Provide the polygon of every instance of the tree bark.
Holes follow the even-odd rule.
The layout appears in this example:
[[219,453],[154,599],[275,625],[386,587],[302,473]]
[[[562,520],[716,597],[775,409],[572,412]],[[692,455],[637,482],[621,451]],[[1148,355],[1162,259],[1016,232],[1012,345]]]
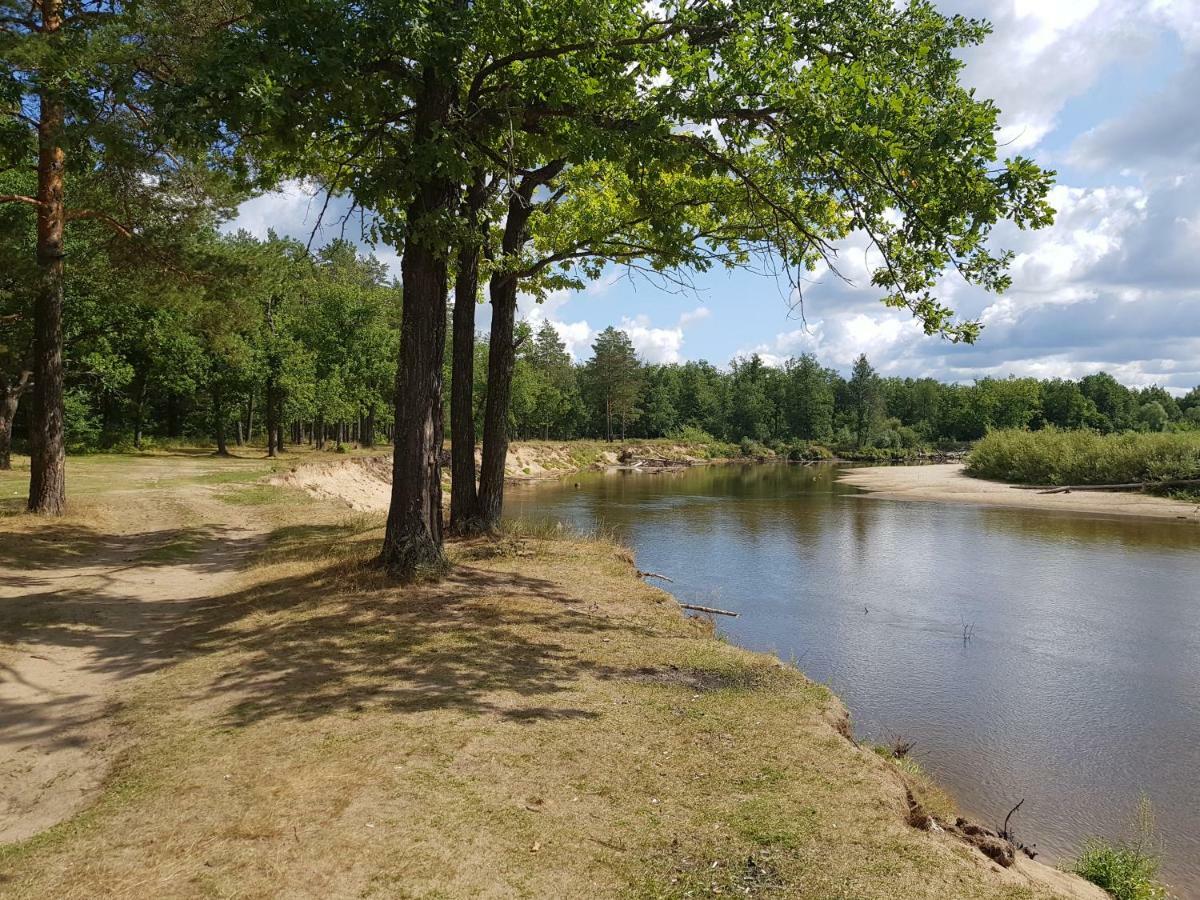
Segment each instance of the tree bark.
[[213,406],[213,421],[214,433],[217,446],[216,455],[224,457],[230,456],[227,444],[224,400],[223,393],[219,385],[213,384],[211,391]]
[[[39,271],[39,283],[34,305],[33,401],[30,428],[31,473],[27,509],[41,515],[61,515],[66,504],[65,467],[65,430],[63,345],[65,192],[64,180],[65,154],[61,141],[65,112],[63,101],[46,89],[41,93],[38,129],[37,260]],[[62,24],[62,0],[42,0],[42,30],[47,34],[58,32]]]
[[472,229],[472,238],[458,250],[453,317],[451,395],[451,497],[449,530],[454,534],[467,535],[478,533],[482,527],[475,467],[474,372],[475,327],[481,245],[478,240],[478,214],[486,199],[486,187],[482,177],[477,177],[467,195],[466,210]]
[[23,371],[15,384],[9,384],[4,376],[0,374],[0,470],[11,470],[11,443],[12,429],[20,398],[30,386],[31,371]]
[[[442,404],[442,374],[445,345],[448,266],[445,243],[436,236],[442,220],[455,212],[459,185],[438,156],[447,151],[443,129],[452,112],[457,89],[453,75],[458,59],[445,58],[425,64],[414,124],[414,142],[433,157],[432,166],[415,191],[407,210],[401,270],[404,293],[395,398],[395,428],[392,493],[380,563],[401,579],[410,580],[428,568],[443,569],[440,451],[443,437]],[[451,12],[460,11],[466,0],[457,0]]]
[[[482,525],[487,530],[498,529],[503,509],[504,473],[509,440],[508,423],[516,349],[514,341],[516,305],[519,278],[514,271],[491,279],[489,286],[492,308],[487,387],[484,420],[483,448],[479,490],[479,508]],[[510,199],[501,247],[503,258],[510,258],[519,253],[528,238],[527,225],[534,208],[532,198],[534,191],[557,176],[564,166],[564,161],[556,160],[524,176]]]
[[266,415],[267,419],[266,430],[267,457],[277,457],[276,440],[278,425],[278,406],[276,380],[273,373],[268,375],[266,382]]
[[375,411],[372,407],[364,417],[361,432],[361,446],[364,448],[373,448],[375,440]]

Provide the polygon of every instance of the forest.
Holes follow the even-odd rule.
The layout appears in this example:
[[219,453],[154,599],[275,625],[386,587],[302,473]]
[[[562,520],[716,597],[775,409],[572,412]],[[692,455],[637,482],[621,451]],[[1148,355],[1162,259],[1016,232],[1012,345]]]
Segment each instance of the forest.
[[[403,291],[382,263],[341,239],[311,253],[298,241],[210,231],[193,237],[187,277],[123,264],[101,252],[82,257],[67,276],[72,302],[65,320],[65,433],[68,452],[124,451],[187,443],[227,454],[231,446],[249,445],[273,454],[299,443],[330,450],[388,444],[393,436],[392,391]],[[844,374],[806,354],[773,368],[754,355],[717,366],[705,361],[660,365],[642,362],[627,334],[610,326],[595,337],[589,358],[574,362],[552,324],[518,322],[507,430],[516,439],[708,438],[800,454],[815,443],[848,455],[888,457],[971,442],[997,429],[1089,429],[1102,433],[1200,430],[1200,387],[1178,399],[1160,387],[1128,388],[1103,371],[1079,379],[983,378],[965,386],[923,378],[880,377],[864,355]],[[18,323],[27,304],[26,247],[11,241],[0,287],[0,310]],[[474,335],[472,402],[477,439],[481,438],[487,389],[488,333]],[[0,468],[10,466],[9,439],[25,452],[30,409],[20,404],[0,424]],[[0,351],[0,371],[15,396],[25,341],[14,327]],[[0,206],[8,235],[15,232],[21,220]],[[446,352],[443,379],[449,384],[451,353]]]
[[[982,328],[943,303],[936,290],[945,273],[990,292],[1006,290],[1012,254],[988,241],[998,224],[1040,229],[1054,220],[1047,198],[1055,174],[997,143],[997,107],[961,83],[962,51],[985,40],[987,22],[940,12],[931,2],[830,4],[803,0],[644,2],[382,2],[37,0],[0,3],[0,252],[3,256],[0,415],[30,453],[29,512],[57,516],[67,509],[66,450],[207,433],[221,446],[265,432],[273,453],[297,440],[371,442],[379,428],[393,443],[393,498],[380,563],[401,577],[444,564],[441,449],[450,437],[452,481],[449,528],[462,534],[495,528],[502,510],[504,457],[512,434],[650,434],[690,427],[763,442],[810,436],[866,444],[974,435],[997,413],[950,401],[907,411],[864,371],[842,383],[808,359],[777,373],[750,359],[723,373],[704,365],[660,369],[636,364],[619,334],[602,335],[593,362],[568,367],[548,334],[523,336],[516,320],[517,298],[583,286],[617,265],[677,287],[713,267],[747,268],[779,281],[802,303],[806,276],[820,268],[842,278],[839,246],[854,235],[867,238],[877,261],[869,278],[885,305],[910,311],[926,336],[970,344]],[[222,236],[220,228],[250,196],[299,182],[323,195],[313,236],[335,197],[352,237],[396,251],[403,292],[347,245]],[[492,304],[485,351],[476,340],[476,304]],[[1121,428],[1153,399],[1131,410],[1095,406]]]

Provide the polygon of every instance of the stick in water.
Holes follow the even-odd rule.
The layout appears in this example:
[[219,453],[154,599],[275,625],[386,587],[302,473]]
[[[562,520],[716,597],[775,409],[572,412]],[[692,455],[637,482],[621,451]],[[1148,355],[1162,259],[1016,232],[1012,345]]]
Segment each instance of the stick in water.
[[733,617],[737,617],[739,613],[711,607],[680,603],[679,605],[684,609],[706,613]]

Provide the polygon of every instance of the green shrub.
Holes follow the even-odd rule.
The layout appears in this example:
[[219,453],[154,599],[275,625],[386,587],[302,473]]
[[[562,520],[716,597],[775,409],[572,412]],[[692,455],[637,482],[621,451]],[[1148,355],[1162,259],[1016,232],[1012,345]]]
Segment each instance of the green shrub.
[[758,441],[748,438],[743,438],[740,443],[740,454],[745,457],[760,459],[765,458],[771,458],[775,456],[775,452],[765,445]]
[[1112,484],[1200,477],[1200,433],[1128,433],[1103,435],[1087,430],[1066,431],[1048,428],[1040,431],[1002,430],[991,432],[978,442],[968,458],[967,473],[973,476],[1027,484]]
[[1166,888],[1157,879],[1158,859],[1135,847],[1113,844],[1100,840],[1092,840],[1085,844],[1082,852],[1073,869],[1074,873],[1105,890],[1117,900],[1165,900],[1168,896]]
[[716,439],[706,431],[695,426],[687,425],[671,431],[665,436],[671,440],[687,444],[707,444],[716,442]]
[[822,461],[834,459],[834,454],[828,447],[815,443],[799,442],[786,447],[785,454],[788,460],[795,461]]
[[1165,886],[1157,878],[1159,867],[1159,857],[1152,849],[1158,842],[1153,810],[1149,800],[1143,796],[1140,800],[1132,828],[1134,835],[1132,842],[1115,844],[1099,839],[1093,839],[1086,842],[1072,870],[1076,874],[1106,891],[1118,900],[1167,900],[1169,895]]

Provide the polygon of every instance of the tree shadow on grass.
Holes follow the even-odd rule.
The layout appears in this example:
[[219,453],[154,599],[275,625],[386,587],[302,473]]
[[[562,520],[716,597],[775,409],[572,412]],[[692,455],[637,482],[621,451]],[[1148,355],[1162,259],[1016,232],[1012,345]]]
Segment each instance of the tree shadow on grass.
[[[617,628],[627,633],[630,623],[617,623],[584,608],[584,602],[553,581],[463,564],[437,584],[398,586],[364,564],[362,551],[350,545],[370,524],[353,520],[339,525],[306,525],[279,529],[266,539],[223,527],[175,530],[170,541],[198,540],[194,553],[168,573],[158,572],[155,558],[127,561],[131,548],[145,548],[136,536],[99,536],[65,526],[34,540],[87,542],[88,565],[106,560],[112,571],[57,583],[50,598],[34,596],[21,607],[28,614],[54,607],[45,620],[0,615],[0,640],[83,651],[87,670],[122,677],[149,672],[196,655],[228,659],[228,667],[187,699],[217,704],[221,723],[237,728],[272,719],[308,720],[372,709],[408,713],[446,709],[522,722],[592,717],[597,713],[571,704],[570,695],[584,676],[612,677],[615,673],[587,658],[586,644]],[[157,574],[177,581],[183,574],[241,570],[258,551],[284,571],[300,559],[330,558],[329,547],[344,547],[346,554],[312,571],[284,575],[241,591],[189,596],[186,586],[170,600],[125,597],[124,567],[137,568],[136,578]],[[19,739],[67,746],[73,739],[68,723],[80,698],[64,694],[47,703],[13,703],[0,698],[0,727]],[[0,566],[9,566],[21,555],[7,548],[0,552]],[[33,580],[43,572],[15,574]]]
[[[326,715],[384,709],[399,713],[445,710],[492,715],[519,722],[596,716],[594,712],[572,706],[565,697],[584,674],[608,675],[571,646],[579,638],[599,635],[617,626],[578,608],[578,601],[552,582],[533,577],[461,567],[435,585],[391,587],[373,573],[365,577],[370,587],[347,590],[345,584],[357,574],[348,566],[334,564],[321,572],[262,585],[241,598],[222,598],[212,617],[217,620],[198,638],[196,650],[233,651],[236,662],[195,699],[221,698],[230,705],[222,715],[225,725],[238,727],[273,718],[312,720]],[[253,608],[263,627],[247,627],[244,616],[228,614],[242,604]]]

